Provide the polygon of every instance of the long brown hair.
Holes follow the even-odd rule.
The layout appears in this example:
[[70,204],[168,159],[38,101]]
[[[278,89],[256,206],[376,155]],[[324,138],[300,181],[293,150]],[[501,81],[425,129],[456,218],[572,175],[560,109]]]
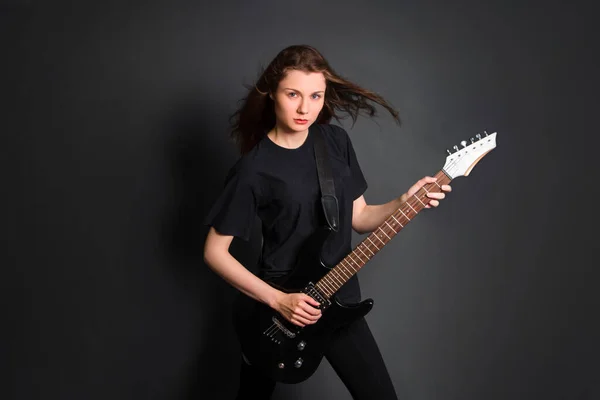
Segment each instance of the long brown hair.
[[396,121],[400,123],[398,112],[389,105],[387,101],[377,94],[361,87],[343,78],[334,71],[323,56],[313,47],[306,45],[293,45],[282,50],[270,63],[264,70],[255,84],[249,87],[247,96],[242,99],[242,105],[230,118],[232,125],[231,136],[239,146],[243,155],[255,146],[275,124],[274,102],[268,94],[275,93],[280,82],[289,70],[298,70],[306,72],[322,72],[326,80],[326,90],[324,98],[324,106],[315,123],[329,123],[334,117],[338,122],[341,118],[338,112],[343,112],[351,116],[354,124],[361,112],[371,117],[376,116],[376,108],[367,101],[376,103],[387,109]]

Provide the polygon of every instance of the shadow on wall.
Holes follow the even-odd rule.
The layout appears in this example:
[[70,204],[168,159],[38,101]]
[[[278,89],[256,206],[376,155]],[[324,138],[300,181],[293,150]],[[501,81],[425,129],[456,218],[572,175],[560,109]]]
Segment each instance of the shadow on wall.
[[[231,148],[223,148],[224,141],[219,140],[218,135],[227,136],[227,116],[206,115],[202,110],[211,110],[203,104],[189,104],[178,109],[170,119],[165,147],[168,164],[173,198],[165,222],[163,241],[168,258],[181,285],[191,292],[195,303],[192,310],[197,311],[193,325],[194,331],[186,372],[180,387],[174,390],[178,398],[187,399],[210,398],[233,398],[237,388],[240,356],[238,343],[234,333],[231,318],[231,306],[238,292],[212,271],[203,261],[203,246],[208,227],[203,226],[204,218],[223,187],[226,174],[237,158],[233,143],[226,142]],[[260,231],[258,227],[249,242],[233,241],[230,251],[243,265],[252,266],[257,262],[260,245]]]

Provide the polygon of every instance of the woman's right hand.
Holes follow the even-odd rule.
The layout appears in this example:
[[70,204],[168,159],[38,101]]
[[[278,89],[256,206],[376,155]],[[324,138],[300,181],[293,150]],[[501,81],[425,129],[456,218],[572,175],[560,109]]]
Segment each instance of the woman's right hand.
[[281,292],[273,308],[286,318],[287,320],[296,325],[302,327],[316,323],[321,316],[321,310],[317,308],[320,304],[318,302],[309,296],[303,293],[285,293]]

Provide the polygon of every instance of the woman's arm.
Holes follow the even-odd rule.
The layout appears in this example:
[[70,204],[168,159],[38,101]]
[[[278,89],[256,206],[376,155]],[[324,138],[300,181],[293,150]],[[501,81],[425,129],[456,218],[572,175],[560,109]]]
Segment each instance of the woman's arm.
[[294,324],[302,326],[316,322],[321,315],[321,311],[316,308],[320,304],[304,293],[297,293],[287,294],[271,286],[256,276],[242,265],[229,251],[233,236],[219,234],[212,226],[207,236],[204,249],[204,260],[209,267],[231,285],[250,297],[267,305],[281,313],[284,317]]
[[[403,195],[387,203],[379,205],[368,205],[362,195],[353,202],[352,226],[355,231],[360,234],[371,232],[378,227],[410,197],[426,184],[435,182],[436,178],[427,176],[421,179],[416,183]],[[426,208],[436,207],[439,205],[439,201],[445,197],[445,192],[450,192],[452,188],[448,185],[441,186],[443,192],[430,192],[426,195],[432,199],[426,206]]]
[[362,195],[354,201],[353,205],[352,226],[355,231],[360,234],[368,233],[374,230],[395,211],[400,207],[403,201],[402,196],[384,204],[378,205],[368,205]]

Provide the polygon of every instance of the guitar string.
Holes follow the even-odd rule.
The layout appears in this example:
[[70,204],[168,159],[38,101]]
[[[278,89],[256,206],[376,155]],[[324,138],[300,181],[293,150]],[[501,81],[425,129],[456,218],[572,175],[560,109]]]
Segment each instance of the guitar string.
[[[414,213],[413,217],[408,210],[406,215],[402,210],[402,206],[385,219],[383,223],[367,236],[367,238],[361,242],[341,261],[327,274],[320,280],[326,283],[328,274],[333,278],[336,273],[340,277],[340,271],[345,268],[343,261],[347,258],[358,266],[357,270],[347,261],[354,273],[354,274],[371,259],[360,249],[361,245],[375,256],[375,253],[366,242],[367,239],[379,252],[380,248],[370,239],[371,235],[385,245],[405,226],[396,219],[397,212],[401,212],[407,220],[405,223],[407,223],[414,219],[422,209],[426,208],[426,204],[420,199],[421,195],[425,200],[430,191],[426,188],[436,185],[441,189],[440,185],[437,181],[425,185],[404,203],[409,206]],[[463,159],[456,158],[438,172],[436,175],[442,173],[442,177],[448,178],[450,183],[453,179],[445,172],[456,166]],[[388,221],[392,219],[402,227],[398,230],[395,230]],[[331,297],[345,282],[341,285],[337,285],[334,280],[333,284],[335,284],[333,294],[327,294]],[[361,257],[355,252],[358,250],[365,255],[368,261],[363,261]],[[381,231],[387,238],[388,242],[383,242],[384,237],[377,234],[377,230]],[[359,265],[352,257],[353,254],[363,265]],[[386,231],[384,225],[388,226],[391,231]],[[417,212],[413,205],[420,209]],[[422,205],[420,207],[416,201]],[[414,202],[411,204],[411,199]],[[388,234],[392,235],[391,238]],[[483,140],[483,138],[478,140]]]
[[[441,187],[436,181],[425,185],[421,188],[405,202],[413,211],[414,215],[410,216],[411,213],[407,211],[408,215],[407,215],[401,210],[402,206],[394,212],[378,227],[367,237],[374,236],[385,246],[400,230],[397,231],[391,227],[387,221],[391,218],[397,221],[395,217],[399,210],[407,220],[405,224],[409,222],[413,219],[425,208],[425,204],[418,198],[422,195],[424,199],[427,198],[427,194],[431,191],[426,188],[436,185],[441,189]],[[342,262],[347,258],[353,262],[358,266],[358,269],[353,268],[350,263],[346,260],[353,272],[352,276],[357,273],[359,268],[360,269],[371,259],[367,257],[367,261],[363,261],[355,252],[357,248],[360,251],[360,246],[362,245],[374,255],[377,254],[365,242],[366,239],[360,243],[341,261],[326,274],[319,282],[322,282],[332,287],[325,291],[328,297],[332,297],[347,281],[342,278],[341,285],[337,284],[335,275],[337,274],[338,278],[342,276],[337,269],[341,270],[344,266]],[[456,159],[449,163],[446,167],[439,171],[436,175],[441,173],[446,177],[450,179],[448,183],[452,181],[445,171],[445,169],[452,169],[461,159]],[[383,237],[379,237],[376,233],[379,229],[388,238],[388,242],[383,242]],[[358,264],[355,260],[352,259],[352,253],[361,261],[362,265]],[[390,230],[387,233],[383,226],[387,224]],[[413,205],[420,209],[416,212]],[[376,245],[377,251],[381,250]],[[417,206],[419,202],[422,206]],[[400,224],[402,229],[404,225]],[[392,234],[391,238],[388,234]],[[414,203],[411,204],[411,199]],[[373,243],[370,238],[369,241]]]
[[[425,204],[417,196],[423,195],[424,198],[426,198],[430,191],[427,190],[427,186],[433,187],[437,182],[438,181],[425,185],[421,188],[412,196],[404,203],[408,204],[413,211],[415,216],[410,217],[410,211],[407,216],[401,209],[402,207],[399,208],[391,214],[386,219],[381,225],[372,232],[366,237],[372,236],[378,229],[382,231],[388,238],[388,242],[382,242],[384,246],[390,241],[391,241],[394,236],[398,234],[400,230],[405,227],[396,219],[396,214],[400,211],[404,216],[408,220],[404,223],[406,224],[416,217],[420,211],[421,211],[425,208]],[[381,249],[377,248],[377,251],[373,251],[365,241],[368,239],[365,239],[355,247],[356,248],[352,251],[341,261],[327,274],[316,284],[317,288],[319,282],[325,282],[328,286],[326,291],[324,286],[320,291],[325,292],[328,298],[333,296],[349,278],[348,277],[345,281],[337,270],[334,272],[338,274],[338,277],[342,278],[340,286],[336,288],[337,285],[335,281],[331,282],[326,282],[326,277],[331,273],[339,266],[341,271],[341,268],[345,268],[342,263],[347,257],[351,259],[351,255],[358,249],[364,254],[360,248],[361,244],[362,245],[371,252],[373,256]],[[391,218],[394,219],[397,223],[401,225],[401,229],[397,231],[391,226],[386,221]],[[415,211],[415,210],[409,202],[414,199],[415,199],[421,204],[419,211]],[[457,159],[448,164],[448,169],[452,168],[461,160]],[[278,330],[283,331],[280,327],[275,324],[268,330],[275,328],[274,329],[271,335]],[[367,261],[363,262],[357,254],[358,259],[362,261],[362,265],[357,264],[359,269],[367,263],[371,258],[367,257]],[[450,179],[448,183],[449,183],[453,180],[445,172],[444,168],[437,173],[439,174],[440,172]],[[385,223],[393,233],[389,232],[386,233],[382,227]],[[354,272],[351,276],[357,273],[358,269],[355,270],[348,261],[345,262],[350,265],[350,269]],[[438,183],[437,185],[441,190],[441,186]],[[388,233],[392,234],[392,237],[388,236]],[[334,290],[330,293],[328,292],[332,289]],[[374,235],[380,240],[382,239]],[[400,218],[399,214],[397,218]],[[330,289],[329,286],[333,286]],[[417,203],[414,204],[416,207]]]
[[[333,276],[334,270],[338,275],[339,278],[341,275],[335,271],[336,266],[325,276],[318,282],[325,282],[327,290],[323,290],[329,298],[333,296],[341,287],[345,283],[342,277],[341,285],[335,282],[337,281],[329,279],[329,281],[326,279],[327,275],[332,274],[332,278],[335,279]],[[410,213],[405,217],[408,221],[405,222],[405,224],[409,222],[417,216],[420,211],[425,207],[423,206],[417,207],[417,203],[413,200],[418,196],[423,195],[424,199],[429,191],[422,188],[407,200],[405,204],[408,203],[412,200],[415,206],[416,207],[421,209],[416,212],[412,206],[414,214],[411,218]],[[353,271],[353,275],[363,266],[367,263],[362,261],[357,255],[359,260],[361,260],[362,265],[354,260],[351,257],[355,250],[351,251],[338,265],[343,265],[342,262],[348,258],[352,261],[357,265],[358,269],[354,268],[348,261],[346,261],[350,266],[351,270]],[[390,232],[385,233],[385,231],[381,228],[384,224],[383,222],[382,225],[373,231],[370,235],[372,235],[379,229],[387,235],[388,242],[383,242],[382,240],[383,245],[387,244],[399,232],[395,230],[390,226]],[[282,331],[281,327],[274,324],[274,331]],[[387,218],[386,221],[396,214],[400,210],[398,209]],[[375,255],[376,253],[365,244],[366,248]],[[355,247],[358,248],[362,244],[364,244],[364,241]],[[431,183],[430,186],[431,188],[436,183]],[[423,204],[419,199],[418,202]],[[388,236],[388,233],[393,236]]]

